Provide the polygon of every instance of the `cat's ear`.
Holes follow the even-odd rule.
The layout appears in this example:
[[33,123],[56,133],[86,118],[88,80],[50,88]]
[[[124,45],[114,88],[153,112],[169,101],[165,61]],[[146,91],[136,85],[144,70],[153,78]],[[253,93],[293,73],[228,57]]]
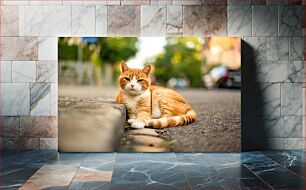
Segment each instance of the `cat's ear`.
[[151,65],[146,65],[143,69],[142,71],[146,74],[148,75],[150,73],[151,69]]
[[129,70],[129,69],[125,61],[121,61],[120,65],[121,63],[121,69],[122,73],[128,70]]

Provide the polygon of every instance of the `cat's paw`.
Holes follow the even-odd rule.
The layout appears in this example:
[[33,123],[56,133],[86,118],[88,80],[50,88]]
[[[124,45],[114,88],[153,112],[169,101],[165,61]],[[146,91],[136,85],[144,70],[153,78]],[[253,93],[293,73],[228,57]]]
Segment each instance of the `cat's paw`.
[[137,120],[135,119],[128,119],[127,122],[129,124],[131,124]]
[[145,123],[140,121],[134,121],[131,125],[131,127],[137,129],[141,129],[145,127]]

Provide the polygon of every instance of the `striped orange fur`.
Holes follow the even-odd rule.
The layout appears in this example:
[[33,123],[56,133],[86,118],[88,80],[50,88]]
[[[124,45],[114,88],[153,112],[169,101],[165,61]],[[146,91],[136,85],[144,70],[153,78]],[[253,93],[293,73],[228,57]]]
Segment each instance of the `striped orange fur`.
[[142,128],[146,126],[154,128],[162,128],[186,125],[195,121],[196,119],[196,113],[183,97],[176,92],[174,90],[158,86],[151,86],[151,82],[149,76],[151,69],[150,65],[145,66],[143,69],[130,69],[123,60],[121,63],[121,74],[118,79],[119,92],[115,102],[124,104],[128,113],[128,123],[130,123],[132,128]]

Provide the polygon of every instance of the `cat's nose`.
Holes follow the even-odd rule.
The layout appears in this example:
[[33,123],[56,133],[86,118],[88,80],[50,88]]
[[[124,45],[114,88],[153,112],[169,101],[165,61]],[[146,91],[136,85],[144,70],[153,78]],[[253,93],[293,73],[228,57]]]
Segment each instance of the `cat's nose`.
[[130,86],[133,88],[135,85],[131,84]]

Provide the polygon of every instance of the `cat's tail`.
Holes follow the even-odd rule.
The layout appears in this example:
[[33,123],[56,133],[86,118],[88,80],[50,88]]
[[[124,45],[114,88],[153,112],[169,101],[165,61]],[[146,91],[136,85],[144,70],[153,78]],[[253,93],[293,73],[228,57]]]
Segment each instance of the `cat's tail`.
[[150,119],[147,124],[148,127],[159,128],[163,128],[179,126],[190,124],[196,120],[196,115],[195,111],[191,109],[185,115],[181,115],[168,117],[164,117],[157,119]]

